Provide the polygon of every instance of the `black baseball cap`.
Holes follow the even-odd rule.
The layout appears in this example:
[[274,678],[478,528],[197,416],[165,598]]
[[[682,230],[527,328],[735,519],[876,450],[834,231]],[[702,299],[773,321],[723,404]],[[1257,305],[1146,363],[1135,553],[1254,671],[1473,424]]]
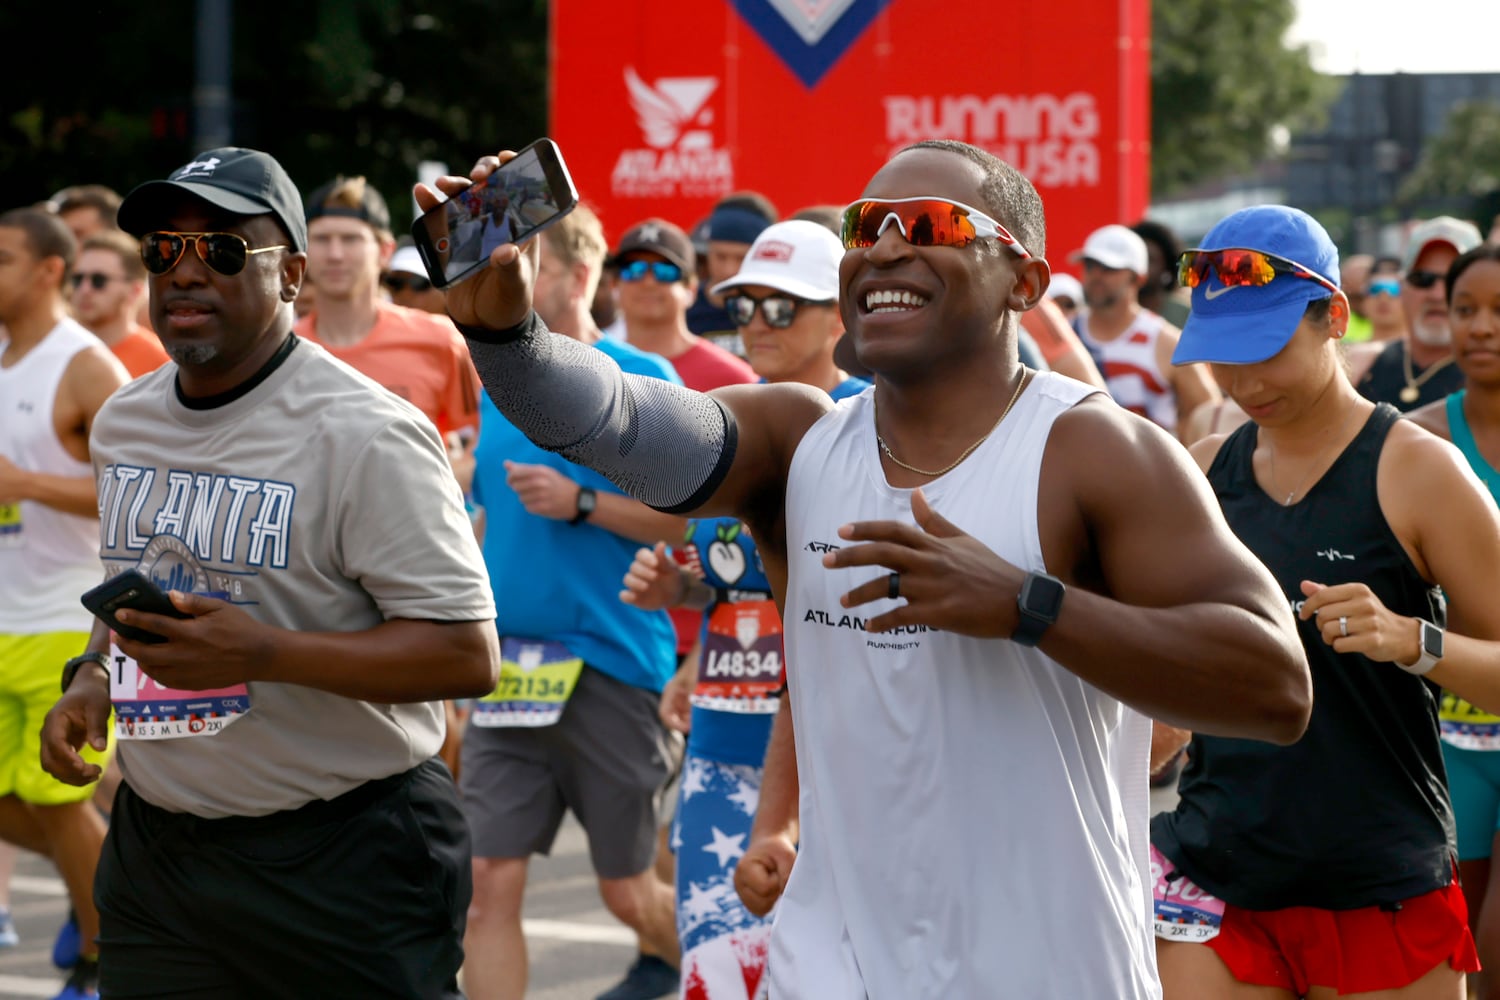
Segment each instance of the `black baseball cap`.
[[119,209],[118,225],[126,232],[138,237],[160,226],[164,216],[183,194],[191,195],[234,215],[273,215],[287,232],[294,250],[306,251],[308,240],[302,199],[296,186],[277,161],[265,152],[237,147],[225,147],[199,153],[192,161],[177,169],[165,180],[148,181],[134,188],[126,197]]
[[690,239],[683,230],[671,222],[658,218],[651,218],[638,224],[625,233],[610,259],[611,266],[617,266],[620,259],[633,252],[652,252],[676,265],[691,276],[696,264],[696,254]]

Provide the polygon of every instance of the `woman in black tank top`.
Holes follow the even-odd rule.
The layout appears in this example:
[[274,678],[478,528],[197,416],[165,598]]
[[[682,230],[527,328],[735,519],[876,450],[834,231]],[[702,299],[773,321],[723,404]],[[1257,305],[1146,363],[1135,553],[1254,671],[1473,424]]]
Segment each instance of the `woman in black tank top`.
[[1492,596],[1500,586],[1500,519],[1456,452],[1385,405],[1366,402],[1349,383],[1336,342],[1348,327],[1348,301],[1337,289],[1337,253],[1321,226],[1303,213],[1279,206],[1259,206],[1230,215],[1184,258],[1183,278],[1194,287],[1193,310],[1173,362],[1209,361],[1221,387],[1252,419],[1227,437],[1209,437],[1193,448],[1235,533],[1277,578],[1297,619],[1315,685],[1312,720],[1302,741],[1288,747],[1195,734],[1175,811],[1154,818],[1151,838],[1165,872],[1158,899],[1189,885],[1224,901],[1222,921],[1188,937],[1166,925],[1158,906],[1158,954],[1167,1000],[1234,996],[1244,983],[1279,988],[1255,996],[1352,995],[1392,989],[1402,998],[1462,998],[1464,973],[1478,967],[1454,876],[1454,829],[1438,735],[1436,683],[1451,683],[1439,653],[1445,596],[1456,627],[1486,638],[1500,638]]

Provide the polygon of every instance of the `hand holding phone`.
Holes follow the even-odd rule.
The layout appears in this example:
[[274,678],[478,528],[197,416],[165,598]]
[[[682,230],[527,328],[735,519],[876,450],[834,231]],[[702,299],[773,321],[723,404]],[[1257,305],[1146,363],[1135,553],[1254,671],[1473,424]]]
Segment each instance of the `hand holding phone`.
[[577,193],[556,145],[544,137],[509,157],[501,155],[497,168],[482,173],[476,168],[471,185],[444,191],[452,197],[425,210],[411,228],[415,244],[434,286],[447,289],[485,269],[496,248],[508,244],[521,244],[568,214],[578,203]]
[[86,608],[118,634],[139,642],[155,644],[167,641],[161,635],[119,622],[114,614],[118,610],[124,608],[180,619],[192,617],[178,610],[167,594],[148,577],[135,568],[126,570],[81,596],[81,601]]

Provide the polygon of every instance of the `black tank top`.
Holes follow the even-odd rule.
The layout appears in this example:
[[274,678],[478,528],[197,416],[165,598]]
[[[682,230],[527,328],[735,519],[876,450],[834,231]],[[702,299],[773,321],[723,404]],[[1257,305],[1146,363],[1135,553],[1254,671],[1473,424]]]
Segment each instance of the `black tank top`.
[[[1339,910],[1398,902],[1448,885],[1456,842],[1440,747],[1436,687],[1392,664],[1332,651],[1311,620],[1297,624],[1311,669],[1314,697],[1311,723],[1300,741],[1287,748],[1256,741],[1194,735],[1176,810],[1153,819],[1152,841],[1193,883],[1235,905],[1261,911],[1300,905]],[[1252,422],[1241,427],[1222,445],[1208,476],[1233,531],[1268,566],[1294,610],[1303,601],[1299,582],[1364,583],[1394,613],[1445,623],[1441,593],[1422,580],[1379,509],[1376,480],[1380,451],[1399,412],[1378,404],[1363,429],[1299,503],[1284,508],[1256,483],[1252,462],[1259,430]]]
[[[1464,387],[1464,378],[1461,370],[1451,362],[1418,387],[1419,393],[1415,400],[1408,402],[1401,399],[1401,392],[1407,385],[1404,360],[1408,349],[1404,341],[1397,339],[1379,354],[1357,386],[1357,390],[1366,398],[1376,402],[1386,402],[1405,412],[1444,398]],[[1413,379],[1420,377],[1426,368],[1419,369],[1413,366]]]

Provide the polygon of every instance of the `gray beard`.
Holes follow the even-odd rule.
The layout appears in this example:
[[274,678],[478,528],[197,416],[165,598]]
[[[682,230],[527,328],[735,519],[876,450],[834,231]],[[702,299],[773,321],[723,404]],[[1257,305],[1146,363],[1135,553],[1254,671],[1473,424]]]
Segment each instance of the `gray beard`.
[[216,346],[209,344],[178,344],[165,347],[169,355],[180,367],[202,367],[217,358],[219,352]]
[[1440,324],[1433,324],[1418,322],[1412,325],[1412,336],[1423,345],[1431,347],[1444,347],[1451,345],[1451,330],[1447,323]]

